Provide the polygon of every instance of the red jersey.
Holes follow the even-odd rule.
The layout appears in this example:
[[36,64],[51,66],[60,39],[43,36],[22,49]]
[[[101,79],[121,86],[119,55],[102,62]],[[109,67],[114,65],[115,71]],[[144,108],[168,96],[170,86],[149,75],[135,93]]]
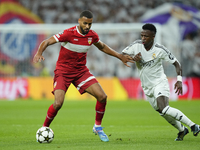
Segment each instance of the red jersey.
[[62,42],[61,45],[60,51],[57,63],[56,64],[56,70],[67,71],[75,71],[84,69],[86,66],[86,60],[87,52],[93,43],[95,43],[99,42],[99,37],[97,33],[92,30],[89,30],[88,34],[84,35],[80,33],[77,26],[73,26],[75,27],[72,27],[63,31],[63,33],[61,33],[54,35],[54,39],[55,38],[57,42]]

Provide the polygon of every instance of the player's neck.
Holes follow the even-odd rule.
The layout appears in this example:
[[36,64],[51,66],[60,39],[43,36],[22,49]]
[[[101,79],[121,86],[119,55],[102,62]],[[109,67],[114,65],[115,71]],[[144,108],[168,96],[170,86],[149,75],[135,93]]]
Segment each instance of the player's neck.
[[150,42],[149,44],[145,45],[144,46],[147,51],[148,51],[152,48],[154,41]]
[[81,35],[82,34],[82,30],[81,32],[80,26],[77,26],[78,31]]

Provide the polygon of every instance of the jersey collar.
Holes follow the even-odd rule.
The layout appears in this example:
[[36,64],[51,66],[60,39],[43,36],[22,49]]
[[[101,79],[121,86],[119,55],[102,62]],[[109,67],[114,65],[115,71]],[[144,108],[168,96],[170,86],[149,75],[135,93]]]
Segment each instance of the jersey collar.
[[76,27],[77,31],[80,35],[85,36],[84,34],[80,33],[80,32],[77,25]]

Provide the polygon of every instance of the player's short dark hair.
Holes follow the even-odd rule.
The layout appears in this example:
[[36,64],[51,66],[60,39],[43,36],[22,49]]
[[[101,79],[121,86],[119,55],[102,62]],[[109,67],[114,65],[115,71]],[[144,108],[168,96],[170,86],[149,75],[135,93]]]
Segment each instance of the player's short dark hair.
[[144,30],[149,30],[155,33],[153,34],[156,34],[157,30],[155,26],[152,24],[148,23],[142,26],[143,31]]
[[83,16],[89,18],[93,18],[93,13],[92,12],[88,10],[85,10],[81,12],[80,17],[81,19]]

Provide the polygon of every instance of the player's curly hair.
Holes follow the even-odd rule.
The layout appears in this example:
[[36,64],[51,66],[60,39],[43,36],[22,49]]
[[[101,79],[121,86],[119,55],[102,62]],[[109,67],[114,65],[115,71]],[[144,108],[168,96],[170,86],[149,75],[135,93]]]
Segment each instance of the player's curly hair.
[[144,30],[149,30],[155,33],[153,34],[156,34],[157,30],[155,26],[152,24],[148,23],[142,26],[143,31]]
[[81,12],[80,17],[81,19],[83,16],[89,18],[93,18],[93,13],[92,12],[88,10],[85,10]]

